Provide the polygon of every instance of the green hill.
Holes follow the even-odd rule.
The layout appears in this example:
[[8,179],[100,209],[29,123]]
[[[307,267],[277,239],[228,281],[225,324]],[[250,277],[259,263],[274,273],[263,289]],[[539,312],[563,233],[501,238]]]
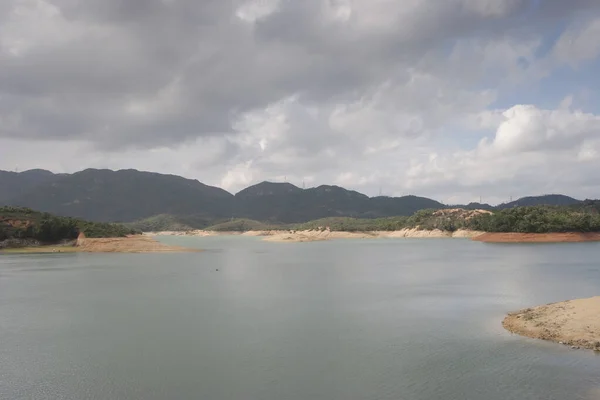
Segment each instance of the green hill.
[[37,187],[44,184],[51,184],[54,180],[58,179],[61,175],[56,175],[49,171],[36,169],[22,172],[20,173],[5,171],[0,171],[0,205],[11,198],[15,198],[24,195],[28,192]]
[[161,214],[185,215],[200,214],[213,218],[222,218],[230,216],[232,195],[222,189],[205,185],[197,181],[174,176],[131,170],[116,171],[88,169],[69,175],[63,175],[49,183],[44,183],[4,202],[10,205],[26,207],[63,216],[69,216],[104,222],[128,222]]
[[140,232],[119,224],[107,223],[97,223],[69,217],[62,217],[25,208],[15,207],[0,207],[0,247],[17,245],[21,242],[32,241],[43,244],[52,244],[76,239],[81,231],[88,237],[94,238],[113,237],[122,237]]
[[597,212],[589,211],[582,209],[575,209],[565,206],[527,206],[525,207],[516,207],[497,211],[491,214],[478,217],[469,222],[468,228],[489,232],[547,233],[568,232],[600,232],[600,216]]
[[568,232],[600,232],[600,215],[594,210],[573,209],[566,206],[531,206],[529,207],[518,207],[490,212],[483,210],[449,209],[435,210],[421,210],[409,217],[393,217],[374,219],[338,218],[327,218],[300,224],[294,225],[292,229],[301,230],[322,230],[328,228],[333,231],[380,231],[399,230],[407,228],[418,228],[422,230],[433,230],[454,231],[462,229],[491,232],[545,233]]

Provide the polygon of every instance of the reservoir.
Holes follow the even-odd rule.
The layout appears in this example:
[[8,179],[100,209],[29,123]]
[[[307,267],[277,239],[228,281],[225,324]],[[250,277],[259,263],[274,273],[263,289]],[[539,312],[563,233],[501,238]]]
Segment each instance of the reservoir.
[[168,244],[206,249],[199,253],[163,254],[88,254],[0,255],[0,399],[90,399],[333,400],[600,399],[600,357],[596,353],[512,335],[502,328],[501,322],[507,312],[552,302],[600,295],[600,243],[536,244],[484,244],[462,239],[384,239],[294,243],[268,243],[252,237],[225,236],[221,237],[161,237]]

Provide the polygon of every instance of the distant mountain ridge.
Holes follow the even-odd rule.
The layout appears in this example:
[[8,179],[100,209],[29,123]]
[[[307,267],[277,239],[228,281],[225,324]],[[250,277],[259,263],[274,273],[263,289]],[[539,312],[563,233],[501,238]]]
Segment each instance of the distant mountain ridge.
[[551,205],[562,206],[567,206],[579,203],[581,203],[581,201],[568,196],[563,195],[559,194],[546,194],[548,195],[536,196],[527,196],[511,202],[498,205],[496,208],[499,209],[504,209],[519,206]]
[[[19,173],[0,171],[0,204],[27,207],[64,216],[70,216],[104,222],[130,222],[151,217],[161,216],[157,224],[161,221],[171,221],[167,216],[176,216],[173,220],[182,226],[202,227],[234,218],[245,218],[259,221],[285,223],[298,223],[328,217],[376,218],[394,216],[409,216],[420,210],[450,208],[437,201],[412,195],[399,197],[369,197],[361,193],[332,185],[324,185],[307,189],[302,189],[289,183],[262,182],[244,189],[234,195],[220,188],[203,184],[199,181],[171,175],[139,171],[131,169],[115,171],[104,169],[88,169],[71,174],[56,174],[42,170],[32,170]],[[465,206],[452,206],[470,209],[500,209],[523,205],[570,205],[582,202],[564,195],[532,196],[495,207],[485,204],[472,203]]]
[[109,170],[87,169],[82,171],[51,178],[12,197],[6,195],[2,188],[0,198],[9,199],[2,201],[8,205],[22,206],[63,216],[72,216],[101,222],[127,222],[159,214],[203,214],[212,218],[230,216],[229,200],[233,196],[225,190],[203,184],[197,181],[176,176],[132,170],[113,171]]
[[26,193],[39,185],[46,183],[50,183],[57,179],[61,175],[54,174],[49,171],[38,169],[19,172],[0,171],[0,203],[1,203],[13,197],[17,197]]

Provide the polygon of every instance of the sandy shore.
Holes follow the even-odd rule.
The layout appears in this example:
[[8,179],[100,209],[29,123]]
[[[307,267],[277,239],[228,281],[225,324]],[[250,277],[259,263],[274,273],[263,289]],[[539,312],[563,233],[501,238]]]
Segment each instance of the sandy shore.
[[579,299],[530,308],[509,314],[503,321],[504,328],[513,333],[532,338],[547,340],[574,347],[590,349],[600,351],[600,296],[586,299]]
[[193,230],[189,231],[163,231],[143,232],[142,236],[148,236],[152,237],[159,236],[188,236],[205,237],[212,236],[242,234],[239,232],[221,232],[201,230]]
[[480,235],[481,232],[468,231],[462,230],[452,232],[436,230],[403,229],[405,230],[393,231],[352,232],[331,231],[327,230],[321,231],[316,230],[310,231],[296,231],[278,232],[271,235],[266,235],[265,241],[276,242],[305,242],[338,239],[365,239],[388,238],[471,238]]
[[479,236],[474,237],[473,240],[489,243],[550,243],[573,242],[581,242],[600,241],[600,233],[587,233],[569,232],[567,233],[548,233],[544,234],[526,233],[485,233]]
[[355,239],[376,238],[378,237],[376,232],[353,232],[319,231],[315,230],[313,231],[293,231],[275,232],[270,235],[262,235],[266,237],[263,240],[271,242],[305,242],[322,241],[334,239]]
[[173,246],[161,243],[151,237],[139,235],[122,238],[113,238],[91,239],[93,238],[78,239],[76,247],[79,252],[126,253],[156,253],[179,252],[194,252],[199,250],[186,248],[178,246]]
[[185,252],[195,252],[200,250],[168,245],[161,243],[151,237],[138,235],[122,238],[88,238],[78,239],[75,243],[68,245],[50,245],[4,249],[1,253],[15,254],[32,253],[162,253]]
[[336,231],[324,230],[288,231],[277,230],[263,231],[248,231],[243,233],[237,232],[217,232],[197,230],[198,231],[176,232],[148,232],[144,234],[148,236],[173,235],[178,236],[197,236],[201,237],[229,235],[237,235],[259,237],[264,237],[263,240],[271,242],[308,242],[338,239],[363,239],[386,238],[472,238],[481,235],[483,232],[460,230],[452,232],[437,230],[404,229],[397,231],[380,231],[358,232]]

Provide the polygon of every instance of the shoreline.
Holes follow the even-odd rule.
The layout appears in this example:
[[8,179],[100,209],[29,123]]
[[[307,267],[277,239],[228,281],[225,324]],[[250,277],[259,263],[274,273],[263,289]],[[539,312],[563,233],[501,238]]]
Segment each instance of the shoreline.
[[529,308],[508,314],[502,322],[503,327],[508,331],[525,337],[550,341],[577,349],[581,348],[600,351],[600,296],[591,298],[571,300]]
[[591,232],[587,233],[579,232],[553,233],[503,233],[462,230],[451,231],[433,230],[423,230],[416,228],[407,228],[402,230],[390,231],[332,231],[327,229],[323,230],[305,230],[301,231],[291,230],[276,230],[254,231],[213,231],[205,230],[144,232],[143,235],[151,237],[160,236],[179,236],[202,237],[229,236],[239,236],[262,237],[264,241],[273,242],[308,242],[341,239],[366,239],[389,238],[451,238],[470,239],[477,242],[490,243],[572,243],[589,242],[600,242],[600,232]]
[[199,252],[202,250],[169,245],[162,243],[151,237],[139,235],[117,238],[85,238],[76,240],[73,244],[44,245],[40,246],[18,247],[0,250],[0,254],[36,254],[59,253],[170,253],[193,252]]
[[226,236],[232,235],[237,236],[262,237],[264,241],[273,242],[309,242],[339,239],[366,239],[389,238],[454,238],[469,239],[483,234],[483,232],[463,230],[458,230],[453,232],[437,230],[422,230],[414,228],[395,231],[358,231],[354,232],[346,231],[316,230],[302,230],[304,231],[286,230],[251,231],[241,232],[219,232],[202,230],[186,231],[181,232],[177,231],[145,232],[144,235],[152,237],[157,236],[180,236],[203,237]]
[[504,233],[488,232],[473,238],[474,241],[489,243],[566,243],[589,242],[596,242],[600,241],[600,232],[591,232],[587,233],[581,232],[549,233]]

